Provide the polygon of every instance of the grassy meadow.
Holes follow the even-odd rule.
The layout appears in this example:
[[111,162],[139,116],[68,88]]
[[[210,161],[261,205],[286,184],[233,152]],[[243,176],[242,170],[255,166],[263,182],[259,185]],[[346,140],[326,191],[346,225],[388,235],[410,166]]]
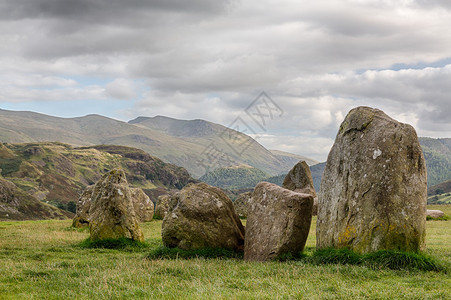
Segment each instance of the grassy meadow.
[[[153,221],[142,225],[146,240],[146,248],[126,248],[119,250],[96,248],[84,248],[80,245],[89,235],[88,230],[77,230],[70,227],[71,220],[57,221],[40,221],[0,222],[0,299],[192,299],[451,299],[451,273],[381,269],[373,269],[362,266],[340,265],[316,265],[303,261],[269,262],[262,263],[248,262],[237,259],[207,259],[203,258],[185,259],[158,259],[150,260],[145,258],[150,251],[161,246],[161,221]],[[451,221],[427,221],[427,253],[451,269]],[[315,249],[315,217],[307,243],[306,253],[311,254]],[[428,208],[444,210],[447,215],[451,215],[451,205],[429,206]]]

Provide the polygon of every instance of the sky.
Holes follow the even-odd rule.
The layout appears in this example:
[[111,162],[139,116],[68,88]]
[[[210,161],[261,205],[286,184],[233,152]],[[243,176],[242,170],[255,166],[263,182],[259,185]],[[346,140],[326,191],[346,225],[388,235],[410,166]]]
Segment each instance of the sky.
[[350,108],[363,105],[381,109],[395,119],[413,125],[420,136],[451,137],[451,18],[451,0],[319,0],[315,1],[289,0],[230,1],[190,0],[0,0],[0,108],[11,110],[29,110],[62,117],[75,117],[91,114],[98,114],[125,121],[141,116],[163,115],[183,119],[202,119],[233,127],[242,121],[240,129],[256,138],[265,147],[304,155],[322,161],[326,159],[340,125]]

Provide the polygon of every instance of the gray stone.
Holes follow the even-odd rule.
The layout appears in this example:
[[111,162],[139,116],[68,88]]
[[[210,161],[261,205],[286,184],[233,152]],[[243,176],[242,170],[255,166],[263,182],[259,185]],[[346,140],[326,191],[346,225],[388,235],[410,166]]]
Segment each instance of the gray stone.
[[170,195],[166,194],[158,197],[157,200],[155,210],[155,216],[160,219],[164,219],[164,218],[167,214],[169,210],[169,205],[171,197]]
[[314,186],[312,176],[310,169],[308,165],[305,161],[300,161],[292,168],[286,176],[283,182],[283,187],[296,192],[309,194],[313,196],[314,200],[312,212],[313,215],[317,215],[317,205],[318,201],[316,192]]
[[232,201],[227,197],[223,191],[218,188],[210,186],[204,183],[189,184],[182,190],[171,197],[169,212],[164,218],[162,226],[162,239],[165,246],[170,247],[178,247],[184,249],[223,248],[238,251],[243,250],[244,238],[244,228],[239,218],[235,212]]
[[154,213],[154,204],[141,188],[130,188],[130,191],[133,203],[134,210],[137,218],[139,222],[148,222],[152,221]]
[[73,220],[72,226],[75,227],[79,228],[84,227],[88,227],[89,225],[89,211],[91,204],[91,199],[94,188],[94,185],[89,185],[91,186],[87,186],[80,196],[77,202],[76,214]]
[[422,151],[415,131],[412,126],[395,121],[380,110],[364,107],[358,107],[350,111],[341,125],[334,144],[329,154],[322,180],[318,203],[317,236],[317,249],[330,247],[341,248],[345,247],[360,253],[366,253],[384,249],[391,250],[418,251],[425,248],[425,229],[427,190],[426,167]]
[[444,216],[445,215],[443,211],[439,210],[427,210],[427,216],[434,218],[439,218]]
[[246,192],[239,195],[238,195],[237,199],[233,202],[235,210],[239,217],[243,218],[247,218],[247,216],[248,206],[252,196],[252,192]]
[[129,238],[138,241],[144,241],[144,236],[138,224],[133,205],[133,202],[129,186],[126,179],[124,171],[119,169],[115,169],[104,175],[95,185],[93,190],[89,212],[89,224],[91,240],[95,240],[125,238]]
[[282,254],[289,253],[297,253],[303,251],[308,235],[310,228],[312,216],[313,195],[294,192],[271,183],[261,182],[256,187],[253,193],[251,202],[248,208],[248,217],[246,227],[245,249],[244,258],[247,260],[263,261],[272,259]]

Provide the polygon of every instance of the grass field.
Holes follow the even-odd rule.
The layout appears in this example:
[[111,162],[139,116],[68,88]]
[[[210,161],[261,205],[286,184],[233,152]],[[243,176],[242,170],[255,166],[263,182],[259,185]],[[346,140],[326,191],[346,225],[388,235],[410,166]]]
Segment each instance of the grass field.
[[[376,270],[361,266],[337,265],[315,265],[300,261],[254,263],[235,259],[193,259],[149,260],[144,257],[153,249],[161,245],[161,221],[154,221],[142,225],[148,248],[128,248],[120,250],[80,248],[80,243],[89,236],[88,231],[80,231],[70,228],[71,220],[61,221],[40,221],[0,222],[0,299],[186,299],[451,299],[451,275],[443,272]],[[451,221],[427,221],[427,253],[449,267],[451,263]],[[306,250],[307,254],[313,252],[315,245],[315,222],[313,222]],[[451,215],[451,205],[429,206],[428,208],[444,210],[447,215]]]

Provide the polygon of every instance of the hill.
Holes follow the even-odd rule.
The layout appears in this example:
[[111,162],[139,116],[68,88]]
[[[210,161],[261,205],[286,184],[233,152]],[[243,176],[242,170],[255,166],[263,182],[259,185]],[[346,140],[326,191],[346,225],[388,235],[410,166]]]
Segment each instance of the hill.
[[320,162],[315,160],[304,156],[290,153],[278,150],[270,150],[270,152],[280,160],[285,162],[288,165],[295,166],[299,161],[303,160],[310,166],[314,165],[319,163]]
[[[109,145],[89,146],[76,148],[66,144],[48,142],[46,143],[0,144],[0,167],[3,178],[14,184],[18,195],[26,194],[40,201],[68,210],[78,198],[79,193],[88,185],[95,183],[103,173],[118,167],[124,169],[131,186],[143,188],[154,202],[157,196],[166,192],[170,189],[180,189],[190,182],[196,182],[184,168],[166,163],[159,159],[150,155],[142,150],[129,147]],[[29,215],[30,219],[39,216]]]
[[140,117],[127,123],[98,115],[91,115],[75,118],[59,118],[32,112],[0,110],[0,142],[17,143],[56,141],[77,146],[87,146],[103,144],[128,146],[140,149],[165,161],[186,168],[192,176],[199,177],[216,168],[245,164],[259,169],[272,175],[277,175],[288,171],[294,165],[285,158],[281,158],[273,154],[249,136],[221,125],[203,120],[179,120],[161,116],[151,118],[145,117]]
[[428,196],[438,195],[446,193],[451,193],[451,180],[450,180],[443,182],[433,186],[430,186],[428,189]]
[[52,219],[64,219],[72,216],[71,213],[60,209],[56,207],[40,201],[19,188],[13,183],[0,177],[0,221],[11,220],[29,220]]
[[232,190],[253,189],[257,183],[264,180],[270,176],[266,173],[256,168],[246,165],[241,165],[239,166],[220,168],[206,174],[199,179],[208,184],[219,187],[223,189]]
[[451,138],[447,138],[437,139],[420,137],[419,139],[426,161],[428,176],[428,186],[433,186],[442,182],[446,181],[451,180]]

